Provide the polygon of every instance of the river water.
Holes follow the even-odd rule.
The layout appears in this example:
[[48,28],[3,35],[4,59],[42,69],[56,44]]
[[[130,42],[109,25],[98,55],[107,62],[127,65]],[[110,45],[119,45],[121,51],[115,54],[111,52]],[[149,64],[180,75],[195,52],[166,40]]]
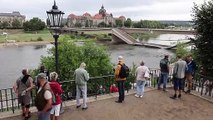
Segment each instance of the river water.
[[[47,54],[47,50],[53,46],[52,44],[47,44],[49,45],[32,45],[18,46],[4,47],[0,48],[0,65],[1,63],[0,70],[0,89],[5,88],[11,87],[19,76],[21,75],[21,70],[24,68],[34,69],[39,67],[40,62],[40,58],[42,55],[46,56]],[[153,68],[158,68],[160,59],[162,59],[164,54],[169,54],[170,56],[174,56],[174,53],[170,51],[163,49],[156,49],[143,47],[139,46],[121,45],[111,45],[109,51],[112,63],[117,63],[117,57],[120,55],[124,56],[125,62],[128,66],[132,66],[134,62],[134,64],[138,65],[141,60],[143,60],[147,66]],[[147,42],[154,43],[155,43],[167,45],[172,45],[179,40],[184,39],[189,35],[185,35],[163,34],[156,38],[152,38]]]

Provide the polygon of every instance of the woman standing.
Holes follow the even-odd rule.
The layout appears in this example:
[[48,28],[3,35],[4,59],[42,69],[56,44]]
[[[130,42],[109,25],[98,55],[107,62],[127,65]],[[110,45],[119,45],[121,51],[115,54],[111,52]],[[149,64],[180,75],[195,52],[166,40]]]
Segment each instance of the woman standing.
[[54,95],[55,95],[55,102],[53,102],[51,111],[50,112],[51,115],[50,116],[51,120],[53,120],[54,116],[55,118],[55,120],[59,120],[59,115],[60,113],[61,101],[62,103],[60,95],[62,94],[62,90],[61,85],[57,82],[58,76],[59,75],[55,72],[51,72],[53,73],[50,73],[50,83],[49,83]]
[[144,94],[144,89],[146,82],[146,81],[149,77],[149,71],[148,67],[145,66],[143,61],[141,61],[139,68],[138,66],[135,73],[136,77],[136,84],[137,88],[136,86],[137,93],[136,91],[135,97],[142,98]]

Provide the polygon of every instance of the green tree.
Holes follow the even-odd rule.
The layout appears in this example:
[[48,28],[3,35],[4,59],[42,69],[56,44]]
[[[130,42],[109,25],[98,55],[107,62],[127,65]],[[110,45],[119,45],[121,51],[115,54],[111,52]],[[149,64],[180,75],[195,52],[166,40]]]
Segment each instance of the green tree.
[[182,57],[189,55],[190,53],[191,52],[187,49],[185,44],[183,43],[178,43],[177,46],[176,52],[176,56],[179,56],[177,55],[182,56],[184,56]]
[[98,27],[106,27],[107,26],[105,22],[102,22],[98,24]]
[[0,29],[2,29],[2,22],[0,22]]
[[21,27],[21,23],[18,19],[14,19],[12,23],[12,27],[15,28],[20,28]]
[[[91,42],[87,42],[82,46],[76,45],[73,40],[70,40],[70,37],[67,36],[61,39],[60,38],[60,42],[58,50],[59,56],[59,66],[60,80],[69,80],[73,79],[73,74],[75,69],[78,68],[81,62],[85,62],[87,64],[87,68],[86,68],[90,74],[90,76],[98,76],[111,74],[109,73],[112,72],[112,66],[110,61],[110,57],[106,49],[102,46],[97,46],[95,43]],[[53,48],[48,51],[50,55],[46,57],[42,57],[41,61],[43,65],[45,65],[50,71],[54,71],[55,69],[55,61],[54,56],[55,52],[54,49],[56,48]]]
[[23,25],[24,30],[27,31],[34,31],[43,30],[45,27],[45,22],[41,21],[42,20],[38,18],[34,18],[30,20],[25,22]]
[[8,21],[3,21],[2,24],[2,28],[4,29],[9,27],[9,25]]
[[86,20],[85,23],[85,27],[89,27],[89,20]]
[[130,18],[126,18],[128,19],[124,22],[124,26],[127,27],[131,27],[132,25],[132,20]]
[[158,21],[143,20],[138,21],[140,22],[134,22],[133,25],[134,28],[163,28],[166,26],[162,24]]
[[75,23],[75,27],[82,27],[82,24],[80,22],[76,22],[78,23]]
[[123,25],[122,20],[118,19],[115,20],[116,27],[122,27]]
[[196,37],[193,41],[193,38],[192,40],[196,47],[196,53],[197,57],[196,57],[205,70],[207,75],[212,76],[213,76],[213,48],[212,50],[213,42],[213,1],[211,0],[212,1],[205,2],[201,5],[199,6],[195,4],[193,8],[193,14],[194,27],[197,33],[196,32]]

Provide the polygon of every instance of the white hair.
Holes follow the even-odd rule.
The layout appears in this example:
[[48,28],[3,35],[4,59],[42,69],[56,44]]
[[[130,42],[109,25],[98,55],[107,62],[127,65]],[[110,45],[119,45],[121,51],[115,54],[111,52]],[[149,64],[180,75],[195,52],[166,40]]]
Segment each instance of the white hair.
[[58,74],[55,72],[51,72],[50,75],[50,80],[57,80],[58,78]]
[[85,68],[86,66],[86,65],[83,61],[80,65],[81,68]]

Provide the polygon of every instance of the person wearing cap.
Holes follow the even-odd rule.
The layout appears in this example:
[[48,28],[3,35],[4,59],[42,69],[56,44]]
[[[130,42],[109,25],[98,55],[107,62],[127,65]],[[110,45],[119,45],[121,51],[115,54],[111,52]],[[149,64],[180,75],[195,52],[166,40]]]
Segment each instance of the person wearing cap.
[[122,103],[124,101],[125,95],[125,94],[124,90],[125,92],[124,83],[126,79],[126,77],[122,78],[119,76],[120,71],[122,66],[124,63],[123,57],[121,56],[119,56],[118,59],[118,63],[115,69],[115,74],[114,72],[115,78],[115,80],[117,83],[118,88],[119,96],[117,101],[114,102],[118,103]]
[[31,76],[28,74],[28,70],[27,69],[23,69],[22,72],[22,76],[17,79],[15,85],[14,84],[13,88],[18,97],[18,102],[21,104],[22,108],[22,116],[24,116],[26,120],[27,119],[30,117],[30,111],[29,111],[31,99],[31,91],[34,86],[33,84],[33,80]]
[[87,103],[86,105],[87,101],[87,82],[89,79],[89,74],[85,69],[86,65],[85,63],[81,63],[79,68],[76,69],[74,73],[74,77],[76,85],[76,104],[77,104],[76,108],[80,108],[81,107],[80,100],[80,96],[82,92],[83,98],[83,103],[82,110],[87,110],[88,108]]
[[50,120],[50,111],[52,107],[52,91],[44,73],[39,73],[37,77],[37,83],[41,84],[40,85],[40,87],[36,96],[35,101],[35,106],[37,107],[38,111],[38,120]]
[[164,55],[164,57],[165,58],[161,59],[160,64],[160,72],[161,70],[160,76],[158,82],[158,89],[160,90],[162,88],[160,87],[163,82],[163,91],[168,91],[166,89],[167,83],[169,72],[169,62],[168,58],[169,56],[168,55]]
[[62,89],[60,84],[57,82],[58,76],[59,75],[55,72],[51,72],[50,75],[50,83],[49,83],[54,95],[55,95],[56,100],[55,103],[52,104],[52,108],[50,112],[51,116],[50,115],[50,120],[53,120],[55,117],[55,120],[59,120],[59,117],[61,104],[62,100],[61,102],[61,97],[60,97],[62,93]]

